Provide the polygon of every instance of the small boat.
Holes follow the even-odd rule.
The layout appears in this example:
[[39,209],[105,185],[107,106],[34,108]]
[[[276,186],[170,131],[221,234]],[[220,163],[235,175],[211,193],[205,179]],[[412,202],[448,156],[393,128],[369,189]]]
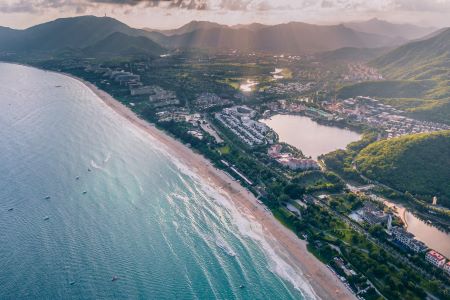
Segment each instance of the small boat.
[[13,211],[14,208],[9,208],[8,211]]
[[50,196],[46,196],[45,199],[47,199],[47,200],[51,198]]
[[68,284],[73,285],[77,282],[73,281],[69,281],[71,282]]
[[54,87],[59,88],[61,87],[61,85],[57,85]]
[[86,194],[87,192],[88,191],[83,191],[82,194]]
[[238,287],[241,289],[245,288],[245,285],[242,284]]
[[117,276],[113,276],[111,281],[117,281],[119,278]]
[[74,179],[79,180],[80,177],[78,176]]
[[88,172],[91,172],[91,170],[92,169],[88,168]]
[[49,216],[45,216],[44,219],[45,220],[49,220]]

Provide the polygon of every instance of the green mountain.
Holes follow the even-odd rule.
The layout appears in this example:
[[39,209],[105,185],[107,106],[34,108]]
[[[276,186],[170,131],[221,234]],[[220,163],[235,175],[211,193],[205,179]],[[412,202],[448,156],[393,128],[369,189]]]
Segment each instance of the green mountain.
[[368,177],[404,192],[407,191],[412,194],[431,202],[433,196],[437,196],[440,204],[450,207],[450,131],[441,131],[441,132],[417,134],[404,136],[387,140],[376,142],[363,149],[358,155],[356,159],[356,163],[358,170]]
[[382,98],[385,102],[409,113],[409,115],[416,118],[450,124],[450,28],[438,32],[427,39],[411,42],[395,49],[383,55],[372,61],[371,65],[377,67],[388,81],[366,82],[340,88],[338,94],[343,98],[351,97],[362,95]]
[[83,49],[85,53],[89,55],[100,56],[112,56],[135,55],[158,55],[162,54],[166,50],[160,46],[160,45],[145,37],[141,36],[137,37],[118,32],[116,32],[111,34],[105,38],[99,41],[94,44]]
[[373,64],[379,68],[385,75],[391,79],[410,80],[439,79],[448,80],[450,77],[450,28],[449,28],[428,39],[412,42],[402,46],[374,60]]
[[84,48],[92,45],[107,37],[113,33],[118,32],[126,34],[130,36],[144,36],[151,39],[156,39],[162,34],[156,33],[150,33],[146,31],[132,28],[123,23],[108,17],[83,16],[71,18],[63,18],[31,27],[24,30],[12,30],[8,28],[0,28],[0,50],[5,50],[21,52],[24,51],[55,51],[67,48]]

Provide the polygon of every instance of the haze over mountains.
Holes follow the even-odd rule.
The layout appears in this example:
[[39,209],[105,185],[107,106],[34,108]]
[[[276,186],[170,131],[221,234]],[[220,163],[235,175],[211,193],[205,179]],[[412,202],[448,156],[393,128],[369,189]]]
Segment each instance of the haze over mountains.
[[366,48],[391,46],[398,45],[398,41],[388,37],[367,33],[357,32],[342,25],[322,26],[296,22],[270,26],[264,26],[254,29],[248,29],[254,27],[244,27],[237,29],[226,26],[216,27],[203,27],[187,33],[174,35],[159,41],[164,45],[171,47],[206,48],[209,49],[238,49],[242,51],[258,51],[276,53],[284,53],[299,54],[312,53],[336,49],[344,47],[366,47]]
[[437,28],[425,27],[421,27],[409,24],[394,24],[374,18],[367,21],[359,22],[352,22],[344,23],[345,26],[352,29],[357,31],[387,36],[394,38],[399,38],[409,40],[418,39],[423,37],[435,31]]
[[[405,42],[410,38],[429,34],[432,30],[409,25],[398,25],[376,20],[346,25],[315,25],[297,22],[275,25],[252,24],[246,25],[227,26],[214,23],[193,21],[177,29],[161,31],[136,29],[114,19],[106,17],[82,16],[83,17],[65,18],[34,26],[24,30],[17,30],[4,27],[0,27],[0,50],[9,51],[52,51],[70,48],[75,49],[88,49],[90,54],[96,48],[101,49],[101,41],[108,42],[110,47],[120,47],[120,49],[108,49],[109,52],[120,54],[127,52],[126,45],[130,43],[130,37],[143,37],[161,45],[134,39],[129,47],[134,48],[133,53],[140,48],[143,53],[157,55],[161,53],[162,47],[169,48],[202,48],[215,50],[234,49],[245,51],[258,51],[276,53],[304,54],[334,50],[345,47],[367,48],[393,47]],[[122,35],[110,36],[114,33],[121,33]],[[115,41],[106,40],[107,36]],[[107,46],[100,50],[105,51]]]
[[216,49],[232,48],[247,51],[257,51],[297,53],[310,53],[334,50],[345,47],[368,48],[393,47],[406,42],[411,39],[415,39],[431,33],[435,28],[424,28],[407,24],[394,24],[376,19],[368,21],[326,26],[322,25],[316,25],[298,22],[291,22],[286,24],[272,25],[267,25],[256,23],[245,25],[228,26],[210,22],[193,21],[177,29],[159,31],[145,30],[161,33],[170,37],[157,40],[168,47],[190,47]]

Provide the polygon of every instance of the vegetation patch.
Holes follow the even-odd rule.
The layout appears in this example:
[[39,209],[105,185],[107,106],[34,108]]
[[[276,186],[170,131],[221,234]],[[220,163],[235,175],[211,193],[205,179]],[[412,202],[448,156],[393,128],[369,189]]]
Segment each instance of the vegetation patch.
[[404,192],[407,191],[430,202],[434,196],[437,196],[441,204],[450,207],[450,187],[449,183],[450,175],[450,131],[441,131],[443,132],[427,133],[404,136],[397,138],[375,142],[364,149],[356,156],[356,163],[358,170],[368,177],[386,184]]

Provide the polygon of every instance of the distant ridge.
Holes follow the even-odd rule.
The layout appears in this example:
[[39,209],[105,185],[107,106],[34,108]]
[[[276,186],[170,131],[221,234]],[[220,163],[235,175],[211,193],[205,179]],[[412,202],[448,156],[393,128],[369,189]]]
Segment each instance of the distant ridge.
[[[420,28],[409,25],[399,25],[377,20],[350,24],[354,27],[358,25],[358,30],[353,29],[346,25],[315,25],[298,22],[274,25],[266,25],[257,23],[231,26],[222,25],[217,23],[201,21],[193,21],[177,29],[167,30],[135,29],[121,22],[109,17],[82,16],[70,18],[63,18],[31,27],[24,30],[16,30],[0,26],[0,50],[19,51],[52,51],[64,49],[80,49],[92,46],[112,34],[117,32],[136,37],[141,36],[148,38],[161,45],[168,48],[203,48],[215,51],[233,49],[243,51],[255,51],[279,54],[283,53],[302,54],[308,54],[327,51],[331,51],[342,48],[372,48],[393,47],[406,42],[405,38],[398,36],[399,32],[411,32],[415,30],[422,32]],[[374,27],[374,23],[378,24],[377,30],[370,30],[368,24]],[[363,32],[364,29],[373,32]],[[381,31],[380,26],[386,29]]]
[[[232,49],[236,49],[242,51],[256,51],[276,53],[291,53],[300,54],[334,50],[342,47],[374,48],[398,45],[399,40],[384,36],[367,33],[358,32],[341,25],[326,26],[320,25],[314,25],[297,22],[268,26],[260,24],[241,25],[232,27],[213,23],[191,22],[187,26],[171,32],[172,35],[157,41],[168,47],[179,48]],[[188,28],[193,31],[185,32]]]
[[201,30],[227,27],[226,25],[222,25],[217,23],[205,21],[192,21],[180,27],[175,29],[163,30],[155,30],[148,28],[144,28],[144,30],[151,32],[158,32],[163,34],[167,36],[179,35],[189,33],[197,30]]
[[360,22],[353,22],[343,23],[347,27],[353,29],[357,31],[387,36],[395,38],[395,37],[400,38],[407,40],[412,40],[416,39],[421,38],[435,31],[437,28],[425,27],[421,27],[409,24],[396,24],[374,18],[369,20]]

